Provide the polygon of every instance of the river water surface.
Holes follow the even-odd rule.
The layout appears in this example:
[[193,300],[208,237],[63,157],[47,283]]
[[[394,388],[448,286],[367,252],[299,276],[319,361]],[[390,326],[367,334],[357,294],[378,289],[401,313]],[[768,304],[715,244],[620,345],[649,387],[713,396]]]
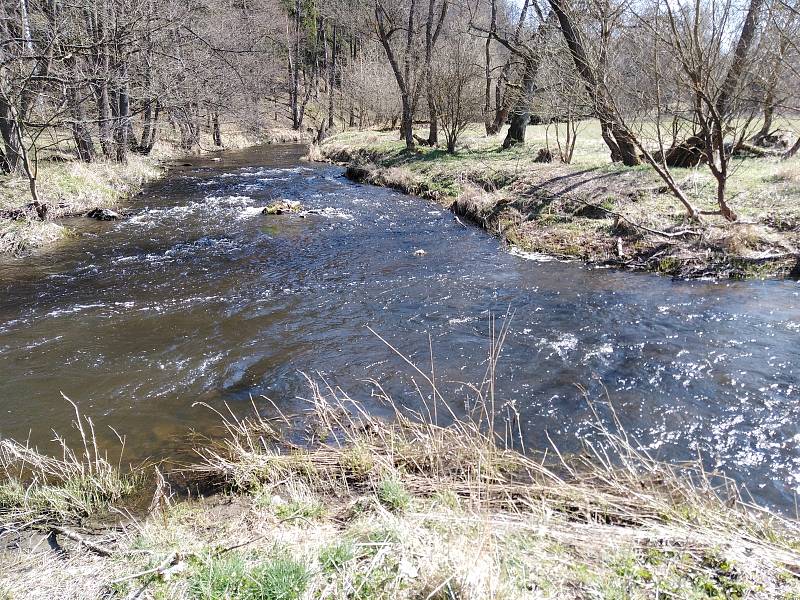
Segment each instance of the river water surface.
[[[495,239],[424,200],[346,181],[340,168],[303,163],[301,146],[273,146],[224,155],[221,160],[197,159],[149,187],[132,204],[129,218],[120,222],[81,224],[83,234],[54,250],[0,263],[0,435],[46,443],[53,429],[67,432],[74,413],[59,393],[68,395],[93,419],[103,440],[115,440],[107,425],[126,437],[128,458],[172,453],[189,428],[209,432],[219,419],[196,401],[247,413],[251,397],[266,395],[286,412],[300,410],[307,386],[302,372],[315,373],[371,405],[369,378],[380,382],[398,402],[419,409],[408,366],[366,327],[371,328],[428,370],[432,345],[438,381],[482,381],[491,337],[488,317],[514,311],[497,378],[497,402],[515,400],[527,447],[546,448],[550,437],[563,449],[578,448],[576,440],[591,433],[592,413],[578,385],[586,387],[590,398],[601,398],[605,388],[626,430],[660,458],[676,461],[703,454],[707,463],[737,478],[759,500],[791,511],[800,488],[800,288],[796,282],[684,282],[563,262],[532,260],[509,253]],[[274,199],[298,200],[321,214],[265,216],[258,209]],[[444,383],[458,412],[468,392],[456,383]]]

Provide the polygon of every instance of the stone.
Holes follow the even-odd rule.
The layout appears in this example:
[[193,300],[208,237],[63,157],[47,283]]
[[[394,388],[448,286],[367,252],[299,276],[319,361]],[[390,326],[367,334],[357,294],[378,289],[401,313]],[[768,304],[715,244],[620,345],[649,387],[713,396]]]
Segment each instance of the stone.
[[757,144],[763,147],[778,150],[786,150],[793,141],[793,136],[789,131],[777,130],[760,138]]
[[359,183],[367,181],[371,174],[371,170],[363,166],[355,165],[349,165],[346,169],[345,173],[345,177],[351,180]]
[[301,210],[301,203],[297,201],[285,200],[280,200],[269,205],[262,210],[262,214],[269,215],[277,215],[293,213],[299,213]]
[[114,211],[106,208],[94,208],[86,214],[86,217],[91,218],[98,220],[105,221],[118,220],[120,217],[120,215]]
[[539,163],[553,163],[553,154],[549,148],[541,148],[538,152],[536,157],[534,158],[534,162]]

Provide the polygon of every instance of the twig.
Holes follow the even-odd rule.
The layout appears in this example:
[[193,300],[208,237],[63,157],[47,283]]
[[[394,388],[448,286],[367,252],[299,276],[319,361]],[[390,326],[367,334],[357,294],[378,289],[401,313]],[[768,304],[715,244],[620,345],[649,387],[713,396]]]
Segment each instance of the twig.
[[114,555],[113,551],[99,544],[92,542],[75,532],[65,528],[57,526],[52,526],[51,529],[55,533],[63,535],[69,539],[74,541],[101,556],[108,557]]
[[127,581],[139,578],[148,575],[158,574],[166,569],[170,566],[178,562],[179,554],[178,552],[173,552],[163,561],[155,567],[133,574],[114,580],[109,585],[115,585]]

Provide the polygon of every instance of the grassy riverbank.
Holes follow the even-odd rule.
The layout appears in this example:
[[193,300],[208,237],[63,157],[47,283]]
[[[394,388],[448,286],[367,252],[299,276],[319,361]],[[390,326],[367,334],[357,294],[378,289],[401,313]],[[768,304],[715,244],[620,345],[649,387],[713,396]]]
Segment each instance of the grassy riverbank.
[[[0,176],[0,254],[17,254],[52,243],[70,233],[58,220],[68,217],[82,215],[94,208],[116,208],[146,183],[162,175],[168,162],[181,157],[184,153],[179,147],[178,141],[166,137],[157,143],[150,155],[144,156],[130,153],[125,164],[101,160],[89,164],[76,160],[68,147],[60,151],[57,144],[41,154],[37,179],[41,202],[48,207],[44,220],[32,206],[27,177]],[[230,131],[224,133],[224,149],[239,149],[261,143],[306,141],[305,134],[278,128],[256,137]],[[208,151],[216,150],[209,135],[202,138],[200,147]]]
[[[784,276],[797,269],[800,240],[800,158],[784,161],[774,158],[751,158],[734,160],[735,173],[729,184],[731,201],[741,221],[731,225],[719,217],[706,216],[702,227],[687,223],[683,211],[649,166],[626,168],[610,162],[596,123],[585,123],[579,135],[572,164],[533,162],[539,150],[547,145],[555,149],[553,126],[529,126],[526,147],[499,152],[502,136],[485,137],[479,125],[469,127],[462,140],[464,146],[453,156],[439,149],[422,147],[408,154],[394,132],[346,132],[327,139],[321,147],[312,149],[311,158],[350,166],[349,175],[372,184],[387,186],[433,199],[525,250],[565,258],[684,276],[712,275],[738,277]],[[702,169],[675,169],[675,176],[700,210],[715,210],[712,176]]]
[[[197,447],[197,461],[189,470],[217,493],[207,498],[178,499],[161,476],[125,475],[94,446],[90,421],[81,418],[84,443],[52,460],[7,439],[0,444],[0,540],[0,598],[263,598],[267,599],[356,598],[476,599],[481,598],[773,598],[800,598],[800,525],[746,505],[730,487],[699,469],[672,469],[635,450],[624,436],[605,431],[602,444],[582,457],[556,462],[512,451],[485,434],[487,422],[459,421],[444,427],[396,413],[391,421],[370,416],[343,394],[312,386],[311,409],[301,420],[225,419],[225,436]],[[287,438],[302,436],[308,443],[296,447]],[[475,414],[488,415],[488,405],[477,404]],[[126,510],[133,494],[140,509]]]

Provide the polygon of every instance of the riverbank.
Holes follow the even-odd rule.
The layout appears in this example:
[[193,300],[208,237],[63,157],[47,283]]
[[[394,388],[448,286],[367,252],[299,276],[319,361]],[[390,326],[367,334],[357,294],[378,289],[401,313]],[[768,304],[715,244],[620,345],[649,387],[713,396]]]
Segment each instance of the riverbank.
[[[195,464],[183,468],[193,478],[192,497],[175,495],[161,472],[145,478],[143,469],[126,475],[94,445],[90,420],[77,417],[84,441],[54,460],[6,439],[0,443],[0,541],[0,598],[365,598],[783,598],[797,598],[800,590],[800,524],[747,505],[728,483],[691,466],[679,470],[654,461],[631,446],[623,434],[606,431],[593,456],[552,461],[543,456],[524,456],[485,435],[487,422],[459,421],[445,427],[402,415],[395,407],[392,420],[371,416],[345,395],[313,385],[309,413],[274,423],[260,418],[224,419],[224,437],[197,445]],[[196,497],[198,481],[212,496]],[[133,509],[129,496],[140,498]]]
[[[167,137],[158,141],[150,155],[146,156],[130,153],[125,164],[101,160],[89,164],[76,160],[69,148],[61,150],[56,145],[40,157],[37,181],[41,202],[46,208],[44,213],[32,205],[27,178],[0,176],[0,254],[20,254],[55,242],[70,234],[70,229],[58,222],[64,218],[84,215],[93,209],[117,209],[131,196],[137,193],[144,184],[163,175],[170,163],[185,155],[178,142]],[[258,144],[308,141],[305,134],[289,130],[277,129],[268,131],[260,136],[251,136],[229,131],[224,132],[224,148],[215,148],[210,138],[201,140],[200,153],[205,154],[222,150],[241,149]]]
[[[477,126],[470,127],[462,138],[463,147],[454,155],[424,146],[408,154],[394,131],[344,132],[311,149],[310,158],[347,166],[349,178],[395,189],[433,199],[527,252],[682,277],[780,277],[800,275],[798,248],[800,244],[800,157],[785,161],[774,158],[750,158],[737,161],[730,185],[731,202],[741,217],[737,223],[728,223],[718,216],[705,216],[703,226],[687,222],[682,209],[649,166],[626,168],[609,162],[597,125],[589,122],[580,132],[572,164],[535,162],[540,148],[554,147],[553,126],[529,126],[526,147],[499,152],[501,136],[485,137]],[[702,170],[676,169],[674,174],[700,210],[714,210],[712,177]]]

